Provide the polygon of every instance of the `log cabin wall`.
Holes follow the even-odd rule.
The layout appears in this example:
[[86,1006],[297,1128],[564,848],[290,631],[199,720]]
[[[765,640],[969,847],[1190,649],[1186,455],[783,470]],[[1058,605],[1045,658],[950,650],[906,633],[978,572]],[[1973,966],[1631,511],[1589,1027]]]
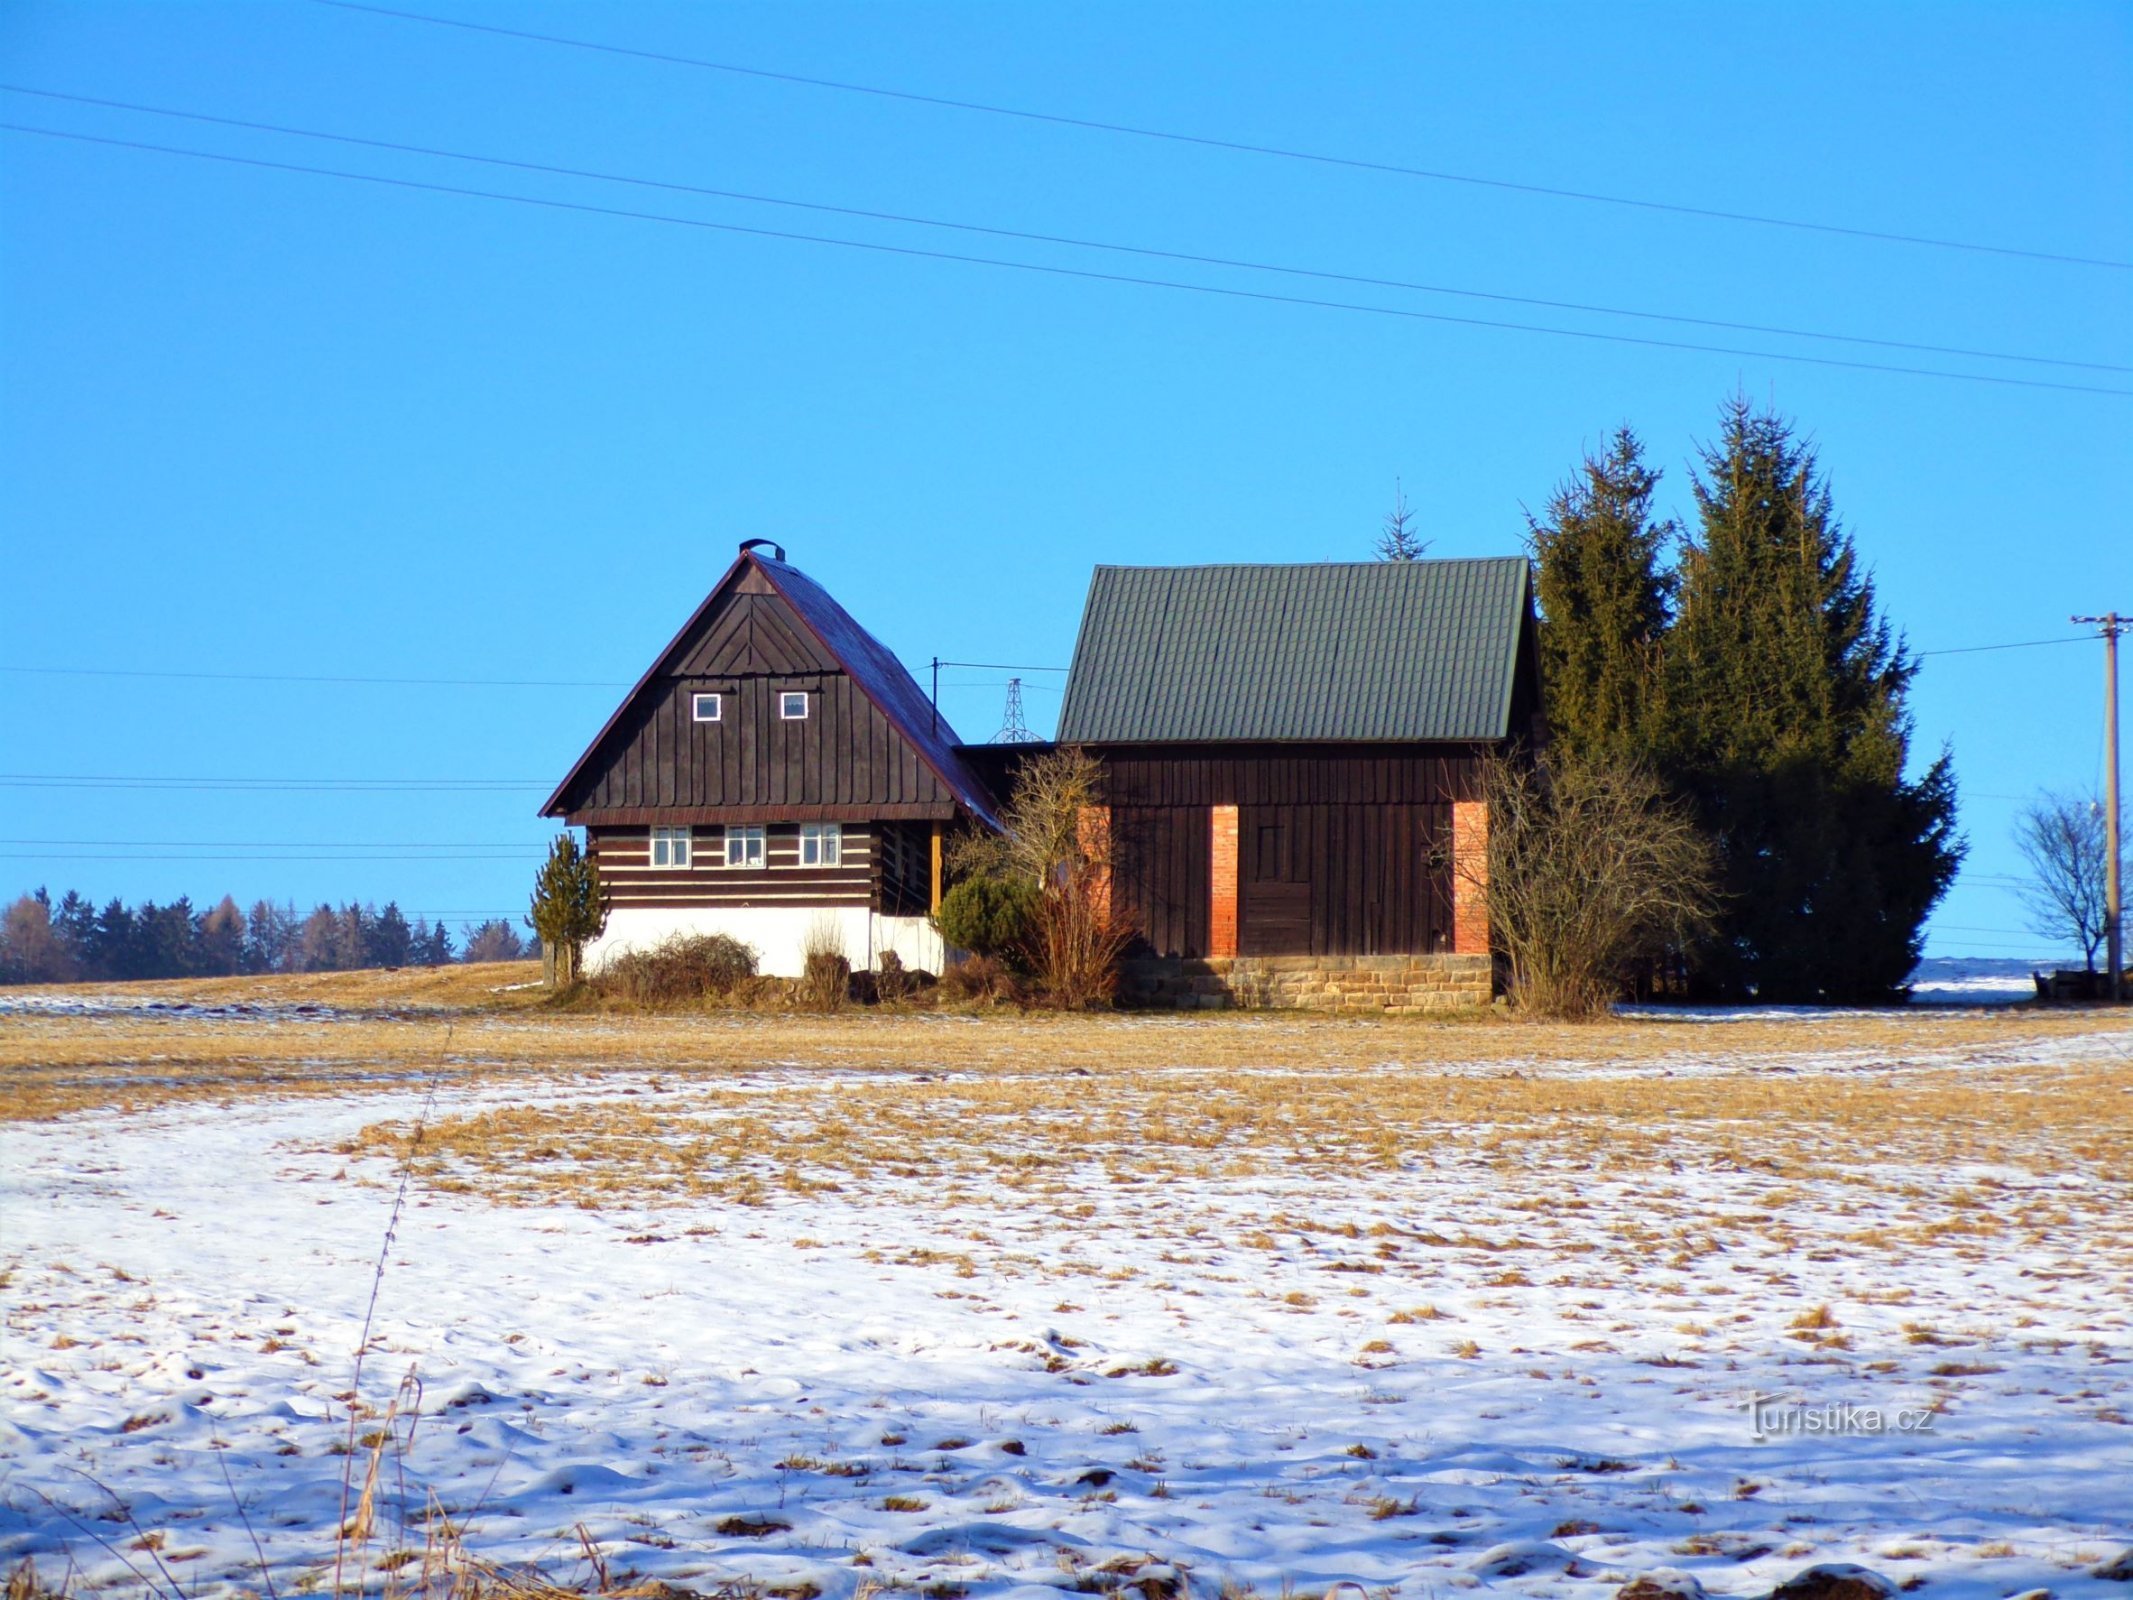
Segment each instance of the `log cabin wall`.
[[652,868],[648,827],[588,826],[588,850],[597,863],[613,908],[871,907],[889,914],[909,914],[878,903],[877,893],[878,840],[865,824],[842,823],[839,863],[834,867],[801,866],[798,824],[765,826],[765,864],[761,867],[726,867],[724,861],[724,826],[694,826],[690,867]]

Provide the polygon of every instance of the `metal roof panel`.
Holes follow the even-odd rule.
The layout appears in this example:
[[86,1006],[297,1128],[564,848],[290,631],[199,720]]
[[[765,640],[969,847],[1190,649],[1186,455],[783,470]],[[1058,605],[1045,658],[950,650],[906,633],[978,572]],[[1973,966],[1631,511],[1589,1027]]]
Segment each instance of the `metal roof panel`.
[[1061,712],[1058,739],[1077,743],[1236,741],[1417,741],[1498,739],[1506,736],[1520,630],[1529,605],[1527,562],[1512,557],[1439,561],[1176,567],[1097,567],[1092,579]]

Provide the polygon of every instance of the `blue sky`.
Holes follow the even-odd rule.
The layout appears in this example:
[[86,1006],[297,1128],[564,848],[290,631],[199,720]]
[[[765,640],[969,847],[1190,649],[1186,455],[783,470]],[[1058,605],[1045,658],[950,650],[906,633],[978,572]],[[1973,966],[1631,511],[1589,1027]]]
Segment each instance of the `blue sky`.
[[[1389,308],[1727,347],[1666,349],[1111,283],[398,188],[8,132],[0,140],[0,668],[541,681],[593,687],[399,686],[0,672],[0,887],[77,886],[97,897],[395,898],[413,914],[517,913],[546,829],[531,812],[633,679],[750,535],[773,536],[906,659],[1064,664],[1092,564],[1363,557],[1401,479],[1439,556],[1515,552],[1529,507],[1622,421],[1641,431],[1685,514],[1688,458],[1735,389],[1790,413],[1813,438],[1890,615],[1921,650],[2064,637],[2070,612],[2133,607],[2133,398],[1800,364],[1780,352],[2133,390],[2133,373],[1899,351],[1193,266],[407,155],[6,94],[9,123],[711,222]],[[1527,7],[496,5],[403,0],[410,10],[735,65],[1488,178],[2125,263],[2133,256],[2133,12],[2114,4]],[[1518,296],[2133,368],[2133,272],[1732,222],[1109,134],[504,37],[318,4],[12,4],[0,9],[0,78],[20,86],[764,196]],[[1936,954],[2039,953],[2009,890],[2013,807],[2039,785],[2088,786],[2100,773],[2100,650],[2091,644],[1928,658],[1914,698],[1921,755],[1953,741],[1973,857],[1931,933]],[[502,780],[486,791],[21,787],[20,775],[177,779]],[[1002,673],[952,672],[944,706],[967,738],[998,727]],[[1049,729],[1059,676],[1028,673],[1031,722]]]

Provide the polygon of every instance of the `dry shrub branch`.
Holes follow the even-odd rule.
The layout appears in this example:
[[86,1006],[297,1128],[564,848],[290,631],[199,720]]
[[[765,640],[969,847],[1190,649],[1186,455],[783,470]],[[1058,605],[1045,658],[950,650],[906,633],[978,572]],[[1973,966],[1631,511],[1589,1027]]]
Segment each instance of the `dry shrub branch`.
[[1112,861],[1100,766],[1083,750],[1068,748],[1042,753],[1020,767],[1002,814],[1000,833],[966,836],[953,847],[950,865],[967,878],[1033,885],[1038,894],[1017,949],[1047,1002],[1071,1010],[1109,1003],[1116,991],[1119,963],[1136,930],[1116,913],[1111,894]]
[[[1482,780],[1490,818],[1484,889],[1493,939],[1509,962],[1513,1000],[1521,1010],[1549,1016],[1584,1017],[1602,1013],[1619,992],[1628,964],[1677,944],[1709,924],[1715,910],[1715,864],[1706,838],[1646,769],[1616,757],[1555,755],[1534,763],[1498,758],[1485,766]],[[1475,877],[1476,866],[1460,862],[1458,871]]]

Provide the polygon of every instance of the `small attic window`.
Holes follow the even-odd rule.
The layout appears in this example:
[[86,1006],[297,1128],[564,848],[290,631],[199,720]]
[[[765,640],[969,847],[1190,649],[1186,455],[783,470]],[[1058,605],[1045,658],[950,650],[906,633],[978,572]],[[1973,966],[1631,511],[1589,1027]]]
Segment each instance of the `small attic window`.
[[722,695],[718,693],[695,693],[692,697],[692,719],[696,722],[717,722],[722,720]]
[[780,715],[782,720],[806,720],[809,715],[809,694],[803,691],[785,691],[780,694]]

